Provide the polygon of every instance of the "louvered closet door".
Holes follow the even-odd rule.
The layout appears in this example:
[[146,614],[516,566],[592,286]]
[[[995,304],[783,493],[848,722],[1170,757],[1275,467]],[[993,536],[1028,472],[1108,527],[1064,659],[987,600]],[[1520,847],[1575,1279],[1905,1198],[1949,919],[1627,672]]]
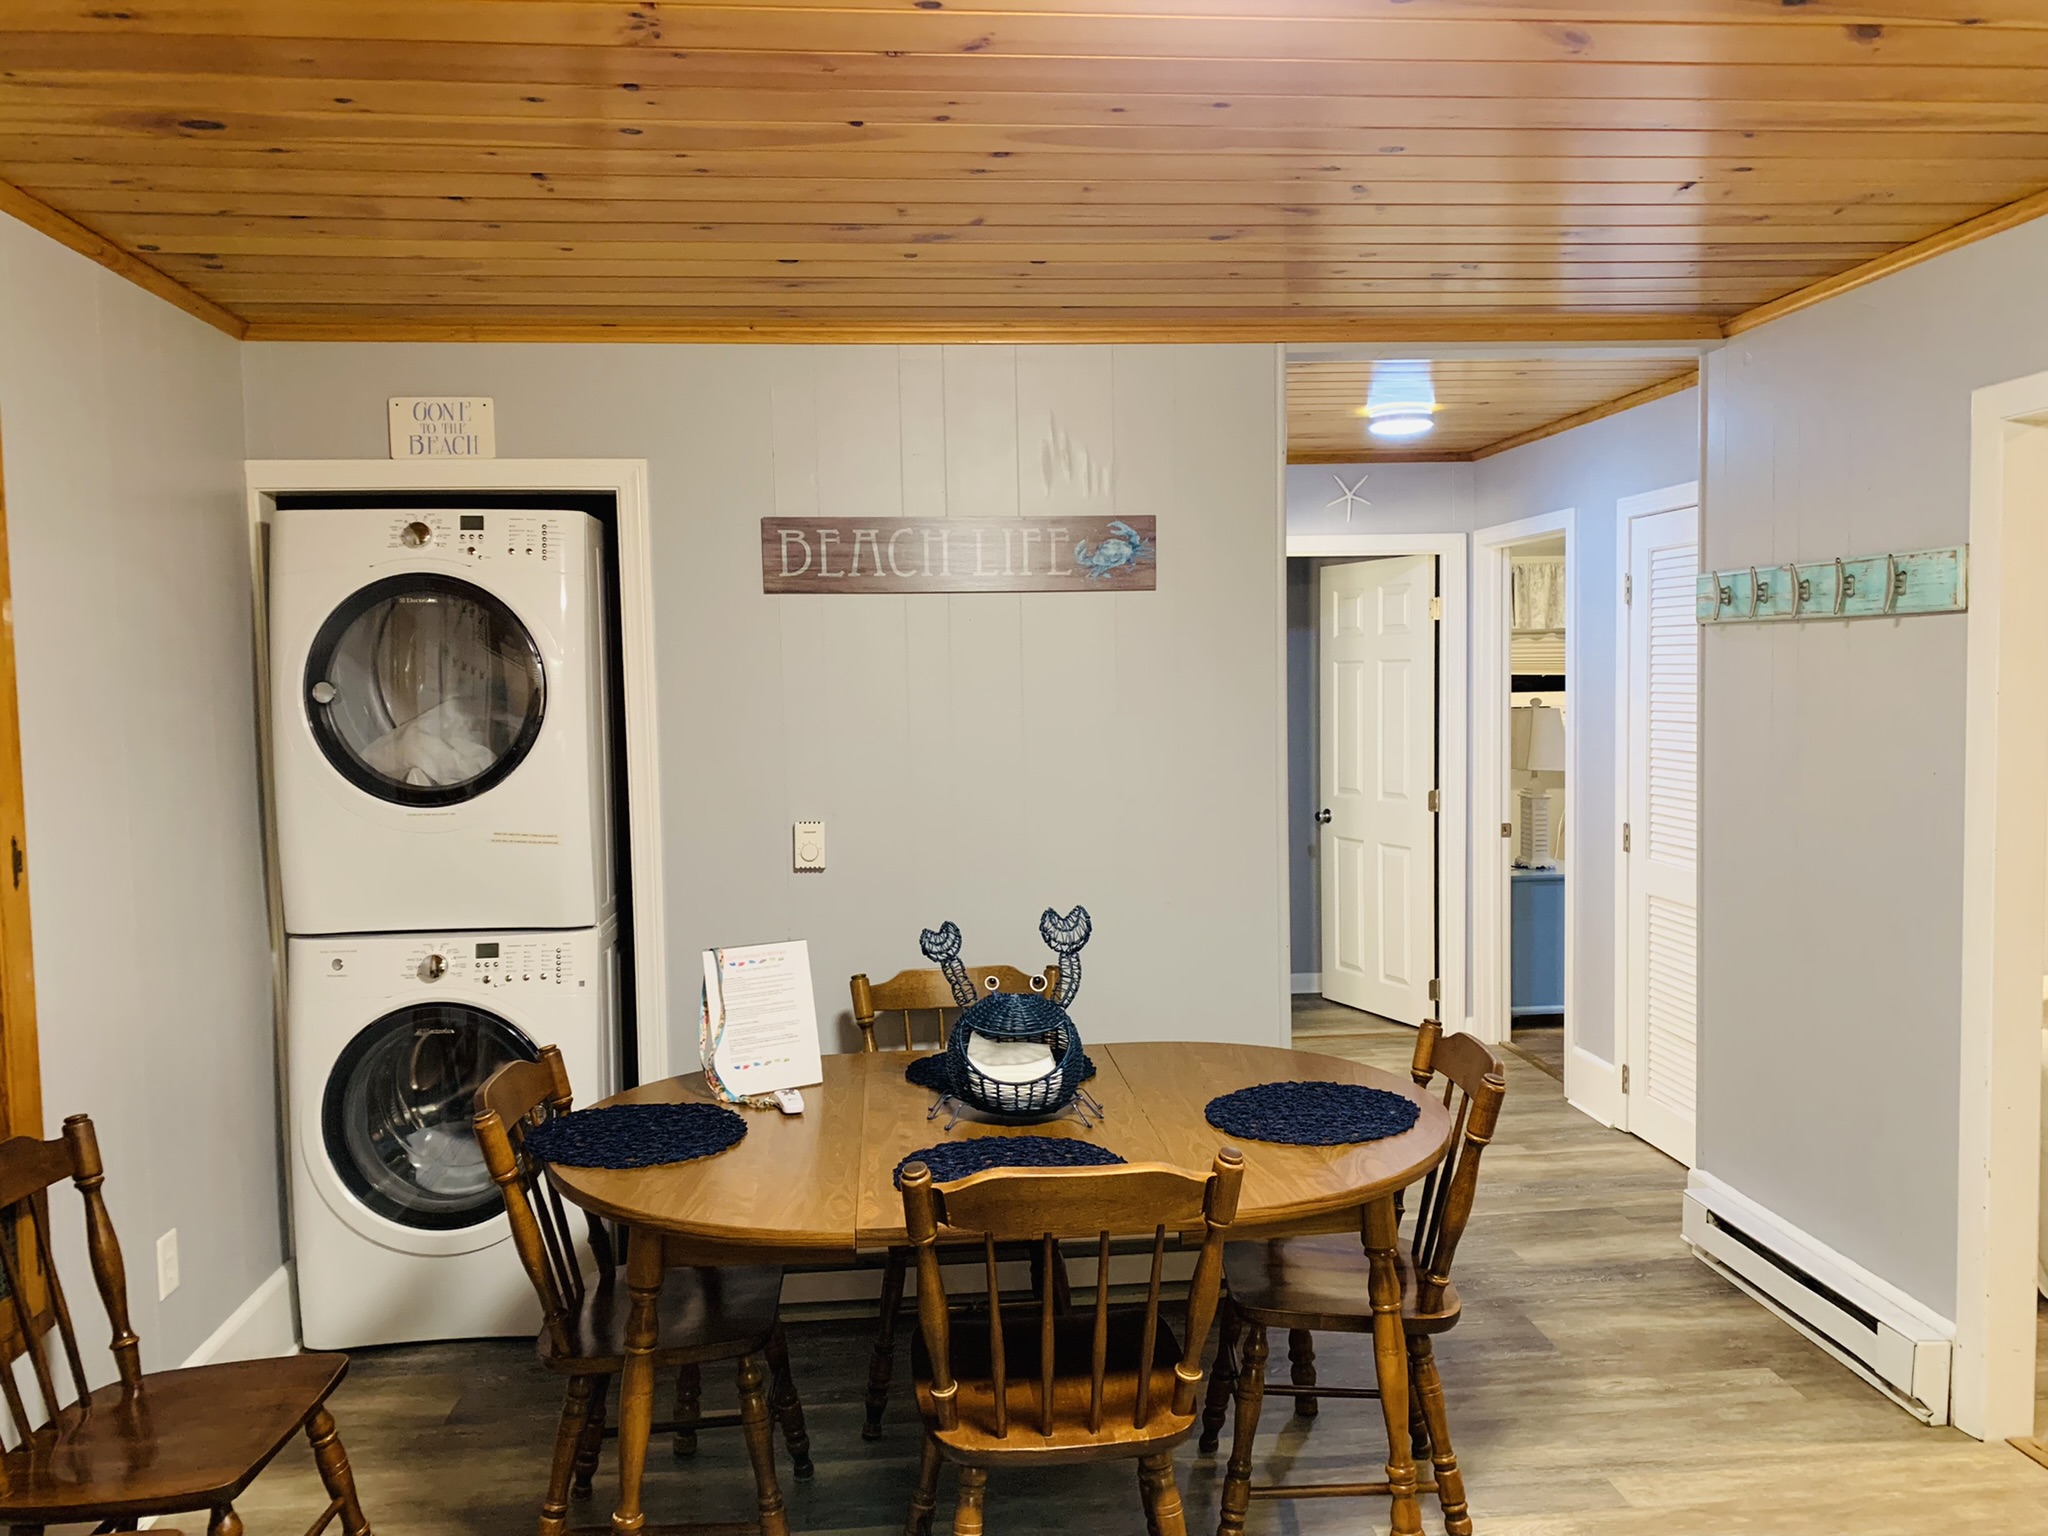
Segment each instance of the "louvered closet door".
[[1628,565],[1631,591],[1624,724],[1628,758],[1626,888],[1627,938],[1626,1124],[1630,1131],[1689,1166],[1694,1162],[1697,1040],[1697,877],[1698,637],[1694,593],[1699,554],[1696,507],[1631,518]]

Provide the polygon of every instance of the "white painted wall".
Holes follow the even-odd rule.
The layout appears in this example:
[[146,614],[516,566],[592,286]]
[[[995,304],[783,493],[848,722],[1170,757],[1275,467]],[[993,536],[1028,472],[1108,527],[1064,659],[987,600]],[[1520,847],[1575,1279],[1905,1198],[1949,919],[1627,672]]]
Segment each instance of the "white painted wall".
[[[241,505],[242,413],[238,344],[13,220],[0,217],[0,410],[20,697],[46,1133],[79,1110],[94,1115],[108,1170],[105,1193],[126,1252],[133,1319],[149,1366],[177,1365],[279,1269],[281,1253],[270,996],[259,834],[245,522]],[[112,1376],[98,1304],[85,1268],[76,1195],[59,1190],[51,1202],[68,1250],[59,1256],[95,1372]],[[154,1241],[173,1225],[180,1231],[182,1286],[161,1306],[156,1299]]]
[[[1703,903],[1699,1166],[1944,1316],[1955,1316],[1965,616],[1832,623],[1708,627],[1703,644]],[[1967,539],[1971,389],[2048,369],[2048,222],[2034,222],[1738,337],[1710,359],[1706,558],[1713,567],[1807,560],[1959,543]]]
[[[1035,917],[1048,904],[1086,903],[1097,923],[1076,1019],[1091,1038],[1284,1039],[1282,594],[1277,352],[1269,347],[753,347],[256,344],[243,349],[251,457],[384,457],[386,396],[458,392],[495,397],[501,457],[646,457],[651,479],[675,1060],[694,1062],[697,985],[689,957],[709,945],[808,938],[824,1016],[842,1015],[838,1045],[852,1046],[844,978],[920,964],[917,932],[951,916],[963,925],[970,960],[1042,961]],[[1152,594],[770,597],[760,593],[757,522],[765,514],[1025,516],[1084,509],[1159,517],[1159,590]],[[789,822],[826,817],[831,867],[822,877],[790,874]],[[1088,491],[1080,461],[1109,470],[1107,490]]]
[[[1573,726],[1579,733],[1577,805],[1582,822],[1579,867],[1567,871],[1568,899],[1572,902],[1577,1043],[1607,1061],[1614,1060],[1614,858],[1619,829],[1615,779],[1614,642],[1619,595],[1616,508],[1621,498],[1695,479],[1699,472],[1699,393],[1691,389],[1514,450],[1472,463],[1288,467],[1287,525],[1290,535],[1353,532],[1471,532],[1543,513],[1575,508],[1583,587],[1579,595],[1578,675],[1568,680]],[[1345,516],[1337,479],[1355,486],[1361,473],[1368,476],[1359,492],[1372,503]],[[1490,847],[1491,815],[1473,826],[1472,854]]]

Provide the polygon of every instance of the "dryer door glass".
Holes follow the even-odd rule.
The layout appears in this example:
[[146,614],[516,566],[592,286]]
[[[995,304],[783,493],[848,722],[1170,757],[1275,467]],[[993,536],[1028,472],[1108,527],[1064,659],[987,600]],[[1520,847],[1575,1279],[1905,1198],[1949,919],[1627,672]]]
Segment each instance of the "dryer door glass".
[[328,1080],[322,1110],[324,1139],[330,1162],[347,1188],[369,1209],[390,1220],[416,1228],[443,1230],[478,1225],[504,1209],[472,1131],[474,1091],[494,1072],[509,1062],[538,1060],[538,1052],[522,1033],[491,1013],[458,1004],[413,1005],[384,1016],[360,1032],[343,1051]]
[[358,787],[386,801],[406,806],[448,806],[481,795],[511,774],[539,738],[546,680],[538,647],[518,617],[498,597],[467,581],[432,573],[391,577],[361,589],[331,614],[311,646],[303,680],[305,705],[315,738],[336,770]]

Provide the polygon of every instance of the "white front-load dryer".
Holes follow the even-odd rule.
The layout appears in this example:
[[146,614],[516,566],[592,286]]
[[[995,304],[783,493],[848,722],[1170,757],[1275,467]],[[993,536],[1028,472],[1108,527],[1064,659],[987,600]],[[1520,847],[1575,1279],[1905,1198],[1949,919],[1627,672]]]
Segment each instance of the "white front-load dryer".
[[282,506],[273,515],[269,568],[270,659],[278,851],[286,932],[296,934],[599,926],[613,911],[601,526],[588,514],[564,510],[322,507]]
[[288,1049],[295,1259],[304,1343],[316,1349],[532,1333],[540,1320],[537,1300],[514,1247],[499,1191],[490,1179],[472,1131],[474,1091],[501,1065],[559,1046],[578,1102],[589,1104],[614,1088],[616,1066],[616,951],[607,930],[290,939],[288,943]]

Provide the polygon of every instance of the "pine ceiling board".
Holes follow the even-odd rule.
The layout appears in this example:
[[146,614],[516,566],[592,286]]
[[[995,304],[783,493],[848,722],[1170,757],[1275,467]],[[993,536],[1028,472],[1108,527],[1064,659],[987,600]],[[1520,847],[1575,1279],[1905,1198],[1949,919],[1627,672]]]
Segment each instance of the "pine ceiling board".
[[1506,335],[1657,323],[1666,335],[1770,303],[2048,186],[2048,4],[2041,0],[1807,0],[1318,0],[856,0],[678,4],[639,0],[166,0],[120,9],[77,0],[10,0],[0,15],[0,175],[207,297],[281,323],[514,317],[588,331],[635,317],[678,335],[698,321],[736,333],[917,325],[951,336],[1062,325],[1157,335],[1178,316],[1207,334],[1356,335],[1355,325],[1498,324]]
[[2037,133],[2048,127],[2048,101],[1857,101],[1599,97],[1508,98],[1333,94],[1158,94],[1136,91],[1129,80],[1113,91],[916,90],[846,86],[829,75],[795,88],[546,80],[527,68],[502,81],[450,78],[475,49],[442,56],[433,44],[379,55],[375,77],[357,78],[338,67],[314,72],[309,52],[342,47],[330,39],[294,49],[291,59],[245,61],[245,73],[221,73],[215,58],[176,68],[179,39],[66,39],[73,53],[90,47],[92,68],[74,68],[19,35],[10,37],[0,81],[14,96],[175,112],[193,105],[210,111],[231,100],[236,113],[315,112],[368,119],[383,114],[538,121],[588,118],[621,127],[654,123],[932,123],[1075,126],[1399,129],[1402,145],[1427,148],[1430,133],[1507,131],[1511,134],[1681,132],[1714,136],[1783,134],[1822,144],[1836,131],[1922,133]]
[[22,30],[126,30],[152,35],[229,34],[297,39],[358,36],[387,41],[735,52],[1058,58],[1387,61],[1461,60],[1646,62],[1686,64],[1977,66],[2031,61],[2048,40],[2037,28],[1894,24],[1841,25],[1610,19],[1565,22],[1438,19],[1411,11],[1395,16],[1231,14],[1072,12],[1021,5],[992,14],[945,8],[620,3],[579,0],[294,0],[290,3],[206,3],[202,0],[123,11],[84,8],[68,0],[10,0],[10,17]]
[[[1426,448],[1431,453],[1470,454],[1498,442],[1696,370],[1667,356],[1633,359],[1436,360],[1429,364],[1437,408]],[[1304,463],[1332,457],[1365,460],[1406,455],[1422,446],[1414,442],[1398,446],[1368,437],[1362,410],[1380,363],[1362,362],[1290,362],[1287,371],[1287,422],[1289,459]]]

